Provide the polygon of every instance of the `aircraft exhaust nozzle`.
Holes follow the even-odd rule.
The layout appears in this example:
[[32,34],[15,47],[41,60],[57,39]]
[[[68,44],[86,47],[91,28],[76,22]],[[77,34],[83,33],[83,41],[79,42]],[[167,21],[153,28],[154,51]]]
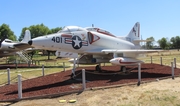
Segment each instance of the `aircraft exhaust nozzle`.
[[28,43],[30,45],[32,45],[32,40],[29,40]]

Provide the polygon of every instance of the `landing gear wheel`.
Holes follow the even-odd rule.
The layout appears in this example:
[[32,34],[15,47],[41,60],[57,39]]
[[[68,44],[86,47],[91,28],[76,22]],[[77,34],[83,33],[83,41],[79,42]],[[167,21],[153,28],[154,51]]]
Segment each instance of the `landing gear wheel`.
[[96,65],[95,69],[97,70],[95,71],[102,72],[101,67],[98,65]]
[[71,79],[74,79],[74,74],[73,73],[70,75]]
[[126,72],[126,67],[125,66],[121,66],[121,70],[119,71],[126,73],[127,71]]

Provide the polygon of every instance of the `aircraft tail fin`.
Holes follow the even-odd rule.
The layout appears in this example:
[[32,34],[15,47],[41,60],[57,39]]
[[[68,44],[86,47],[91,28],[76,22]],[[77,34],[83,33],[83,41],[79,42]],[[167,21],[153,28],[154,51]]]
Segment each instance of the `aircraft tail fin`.
[[30,39],[31,41],[31,34],[29,30],[26,30],[25,33],[23,40],[20,42],[25,43],[27,43]]
[[126,37],[129,38],[132,43],[134,43],[135,40],[140,40],[140,23],[138,22],[137,21],[129,33]]

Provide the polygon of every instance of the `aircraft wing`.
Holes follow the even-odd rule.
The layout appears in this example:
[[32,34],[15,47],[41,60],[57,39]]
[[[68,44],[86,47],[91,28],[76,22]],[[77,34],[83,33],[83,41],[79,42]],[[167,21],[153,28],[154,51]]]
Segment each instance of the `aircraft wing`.
[[146,53],[159,52],[163,50],[152,50],[138,49],[132,49],[124,50],[110,49],[93,49],[91,50],[85,51],[85,53],[90,54],[99,54],[106,53],[104,54],[113,53]]
[[102,54],[102,50],[105,50],[101,48],[97,49],[93,49],[85,51],[85,53],[90,54]]
[[158,52],[163,51],[161,50],[150,50],[140,49],[136,49],[122,50],[109,49],[105,49],[100,52],[107,53],[145,53]]

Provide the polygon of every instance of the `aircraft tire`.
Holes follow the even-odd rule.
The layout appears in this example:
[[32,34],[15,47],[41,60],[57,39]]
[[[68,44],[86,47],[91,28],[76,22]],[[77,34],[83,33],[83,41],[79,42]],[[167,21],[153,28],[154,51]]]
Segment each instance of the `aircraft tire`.
[[96,65],[95,69],[97,70],[95,71],[101,72],[102,72],[102,71],[99,65]]
[[126,73],[126,67],[125,66],[121,66],[121,70],[119,71]]

